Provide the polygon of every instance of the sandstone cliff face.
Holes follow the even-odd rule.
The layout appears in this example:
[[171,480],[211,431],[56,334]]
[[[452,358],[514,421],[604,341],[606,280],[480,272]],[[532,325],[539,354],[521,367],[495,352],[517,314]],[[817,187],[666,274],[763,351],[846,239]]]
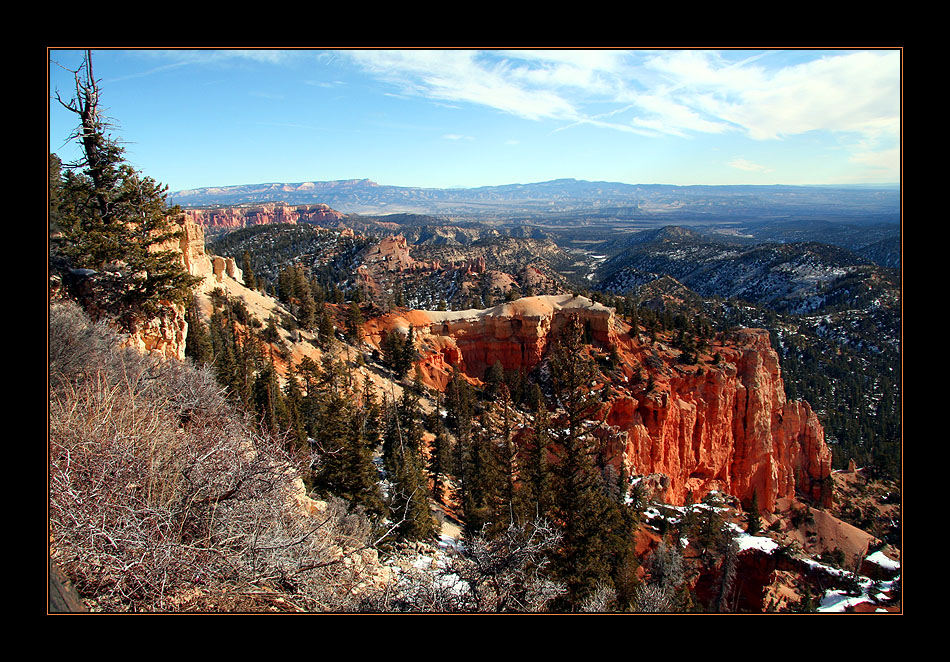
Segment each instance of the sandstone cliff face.
[[700,370],[675,370],[651,391],[621,396],[611,403],[606,422],[628,433],[623,455],[629,468],[638,474],[663,473],[671,478],[667,498],[671,503],[682,504],[690,491],[696,500],[714,489],[736,496],[748,507],[755,493],[761,510],[772,511],[780,497],[794,498],[797,491],[830,506],[831,452],[825,443],[823,429],[807,402],[787,402],[776,353],[771,349],[767,331],[746,329],[733,334],[716,347],[723,359],[719,365],[706,365]]
[[391,329],[405,334],[412,325],[421,351],[419,365],[431,386],[443,387],[453,368],[473,379],[482,379],[487,369],[500,362],[506,371],[529,371],[541,361],[550,342],[569,316],[577,316],[588,326],[595,342],[605,345],[611,343],[615,333],[613,326],[615,319],[612,310],[583,297],[561,295],[528,297],[483,310],[449,311],[409,311],[378,320],[366,329],[368,340],[378,343],[385,331]]
[[322,224],[335,223],[345,216],[324,204],[294,205],[287,205],[279,203],[266,203],[266,204],[205,209],[185,209],[186,218],[196,225],[206,227],[236,229],[254,225],[280,223],[293,224],[301,223]]
[[[203,278],[194,289],[198,292],[209,292],[220,284],[225,275],[235,280],[242,280],[241,270],[237,268],[232,258],[211,257],[205,251],[205,241],[203,229],[186,216],[178,220],[181,227],[180,237],[155,249],[179,252],[182,265],[190,275]],[[124,343],[143,352],[158,354],[167,359],[184,360],[188,325],[185,319],[185,310],[183,306],[166,302],[161,316],[140,322]]]
[[[429,386],[444,388],[454,368],[474,379],[483,379],[486,370],[499,360],[506,371],[530,370],[542,361],[554,333],[571,314],[583,320],[597,346],[618,349],[624,378],[613,382],[605,404],[603,436],[630,475],[651,476],[667,502],[683,505],[690,494],[695,501],[715,490],[736,496],[749,508],[754,494],[762,511],[773,511],[778,499],[803,494],[826,506],[830,505],[831,454],[817,417],[806,402],[786,400],[777,354],[770,347],[768,331],[751,329],[737,331],[715,343],[711,351],[721,355],[717,364],[709,356],[698,365],[682,365],[678,360],[679,352],[659,343],[645,343],[630,335],[611,310],[582,297],[560,296],[527,298],[486,310],[446,312],[410,311],[376,321],[367,329],[369,342],[380,339],[384,328],[406,332],[412,325],[421,351],[418,369]],[[643,381],[634,377],[639,367],[645,371]],[[647,391],[647,377],[652,378],[653,387]]]

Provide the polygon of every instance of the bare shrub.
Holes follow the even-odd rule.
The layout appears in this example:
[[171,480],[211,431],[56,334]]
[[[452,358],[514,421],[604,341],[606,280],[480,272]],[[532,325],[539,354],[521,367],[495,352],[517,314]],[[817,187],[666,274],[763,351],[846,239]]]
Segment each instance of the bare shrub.
[[686,580],[686,569],[681,551],[676,545],[671,546],[662,541],[654,551],[647,566],[649,571],[650,578],[648,582],[639,586],[635,594],[632,610],[636,612],[651,613],[663,613],[675,611],[679,608],[677,592]]
[[493,538],[481,533],[454,553],[423,567],[415,566],[406,570],[399,580],[361,605],[367,611],[459,612],[543,612],[554,599],[566,592],[565,587],[545,576],[544,570],[548,563],[546,555],[560,543],[561,533],[542,518],[523,525],[513,524]]
[[98,610],[167,610],[350,609],[367,565],[374,560],[367,521],[334,501],[312,516],[304,516],[298,504],[304,495],[298,469],[279,441],[232,409],[210,373],[181,364],[160,362],[134,352],[113,349],[114,336],[101,326],[90,324],[74,306],[54,305],[50,311],[49,466],[51,558],[74,582],[79,593]]

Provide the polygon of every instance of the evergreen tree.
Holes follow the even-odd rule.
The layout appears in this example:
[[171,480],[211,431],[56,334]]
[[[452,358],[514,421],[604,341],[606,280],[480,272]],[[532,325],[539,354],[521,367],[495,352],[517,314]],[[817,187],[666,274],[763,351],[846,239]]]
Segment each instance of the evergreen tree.
[[292,452],[302,452],[307,450],[307,432],[304,417],[304,396],[294,369],[291,364],[287,371],[284,389],[284,407],[285,419],[282,426],[289,434],[288,443]]
[[334,337],[335,327],[327,310],[323,310],[320,316],[318,324],[318,340],[321,349],[325,351],[331,347]]
[[754,488],[749,509],[746,515],[747,528],[747,532],[751,535],[759,533],[761,529],[761,523],[757,491]]
[[307,330],[312,329],[317,321],[317,316],[318,306],[312,295],[311,289],[304,276],[303,283],[299,283],[296,290],[298,303],[297,310],[297,319],[300,326]]
[[296,287],[297,285],[296,272],[293,266],[289,266],[279,272],[277,285],[278,299],[287,305],[291,305],[296,296]]
[[538,517],[549,517],[553,507],[552,477],[548,459],[551,449],[550,416],[539,387],[535,385],[533,397],[534,403],[534,420],[532,429],[526,444],[528,448],[524,474],[527,493],[528,510]]
[[271,343],[277,343],[281,341],[280,334],[278,328],[278,321],[275,315],[271,314],[268,319],[261,335],[262,339],[266,342]]
[[500,360],[497,360],[493,365],[486,370],[484,377],[485,387],[486,393],[489,398],[494,398],[499,393],[499,388],[504,382],[505,375],[504,368]]
[[257,289],[257,282],[251,263],[251,257],[249,251],[245,250],[242,257],[242,266],[243,278],[245,286],[251,289]]
[[211,364],[215,358],[210,334],[200,315],[196,298],[192,296],[189,300],[185,315],[185,319],[188,325],[188,331],[186,339],[185,355],[190,358],[197,365]]
[[416,347],[414,327],[410,326],[403,346],[401,354],[397,359],[395,370],[400,379],[405,376],[418,358],[418,352]]
[[60,207],[62,196],[62,163],[59,157],[55,154],[50,153],[48,157],[48,226],[52,244],[52,236],[62,231],[60,219]]
[[132,328],[140,315],[152,316],[160,312],[162,300],[185,303],[196,280],[184,268],[172,241],[180,235],[181,229],[175,220],[182,215],[178,207],[168,208],[166,204],[167,188],[138,172],[124,160],[124,150],[108,132],[109,126],[102,115],[99,84],[93,75],[91,53],[87,51],[82,65],[75,72],[75,95],[68,103],[56,95],[62,106],[77,115],[80,123],[74,135],[82,148],[82,159],[71,165],[57,191],[59,207],[55,218],[62,230],[62,239],[57,244],[57,252],[68,260],[73,267],[102,271],[108,267],[116,280],[116,286],[103,293],[104,301],[125,327]]
[[361,397],[362,410],[358,405],[358,397],[338,382],[327,382],[321,394],[321,402],[314,429],[314,446],[316,450],[316,457],[312,479],[315,488],[319,493],[336,495],[348,501],[353,506],[361,506],[368,512],[381,517],[386,511],[380,494],[377,471],[372,458],[373,449],[378,441],[378,407],[370,388],[366,386]]
[[447,479],[451,472],[453,451],[450,438],[439,412],[439,407],[436,407],[429,419],[429,428],[435,436],[427,468],[430,476],[434,498],[441,503],[446,503],[445,487],[447,483]]
[[609,498],[602,471],[605,462],[596,439],[590,432],[590,423],[602,409],[599,397],[592,388],[597,372],[583,342],[584,328],[573,318],[565,327],[556,342],[550,365],[555,397],[562,411],[559,416],[564,420],[552,432],[556,460],[552,467],[553,491],[553,510],[556,521],[561,523],[564,539],[562,547],[555,552],[553,562],[555,576],[566,584],[568,591],[563,600],[567,608],[577,609],[585,598],[601,586],[612,585],[617,589],[628,587],[635,562],[632,551],[633,517],[617,501]]
[[496,469],[490,432],[483,426],[473,430],[463,460],[463,491],[462,508],[464,519],[466,536],[470,539],[481,534],[484,528],[492,522],[497,510],[496,503],[499,492],[498,473]]
[[386,333],[381,340],[380,345],[382,363],[394,372],[397,380],[402,379],[406,374],[408,367],[405,362],[406,352],[405,348],[406,342],[397,331],[391,331]]
[[358,345],[362,342],[362,327],[364,320],[358,302],[352,301],[347,311],[346,326],[346,334],[349,339]]
[[421,454],[422,432],[419,420],[418,397],[405,388],[400,403],[393,403],[387,416],[387,423],[383,443],[383,460],[390,482],[389,509],[391,519],[396,522],[395,537],[404,540],[425,540],[434,538],[436,531],[429,505],[429,497]]
[[254,407],[265,428],[276,435],[283,431],[287,416],[276,370],[271,359],[269,360],[255,377],[253,389]]
[[491,535],[508,529],[512,523],[523,524],[535,513],[528,513],[525,501],[526,493],[516,487],[520,477],[519,460],[514,439],[514,409],[507,387],[501,383],[497,398],[483,415],[486,434],[489,443],[486,470],[486,498],[491,524],[488,534]]

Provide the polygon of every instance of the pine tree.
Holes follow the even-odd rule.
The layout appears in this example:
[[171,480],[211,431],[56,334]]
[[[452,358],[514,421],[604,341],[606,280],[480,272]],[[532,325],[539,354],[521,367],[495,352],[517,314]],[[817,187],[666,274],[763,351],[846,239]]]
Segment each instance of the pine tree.
[[446,503],[445,490],[447,479],[451,472],[453,451],[450,438],[439,412],[440,407],[436,407],[429,418],[429,428],[435,436],[427,467],[431,481],[434,498],[441,503]]
[[331,347],[334,337],[335,327],[327,310],[323,310],[320,316],[318,327],[318,340],[321,349],[325,351]]
[[585,598],[599,587],[607,585],[626,590],[634,564],[632,546],[633,517],[617,501],[609,497],[602,472],[605,461],[589,426],[601,409],[600,398],[592,388],[597,372],[583,342],[584,328],[573,318],[565,327],[557,340],[550,363],[555,398],[561,410],[559,427],[551,428],[556,459],[552,466],[554,519],[560,524],[564,536],[563,545],[555,552],[552,565],[557,578],[564,582],[568,590],[562,600],[567,608],[577,609]]
[[192,296],[186,309],[185,320],[188,325],[188,331],[186,339],[185,355],[198,365],[211,364],[215,358],[210,334],[200,315],[196,298]]
[[289,436],[288,442],[290,451],[302,452],[307,450],[307,432],[304,417],[304,397],[294,367],[290,365],[285,376],[284,395],[284,405],[285,419],[282,424],[283,429],[287,431]]
[[548,459],[551,451],[550,417],[539,387],[535,384],[532,398],[534,402],[534,420],[530,435],[526,442],[527,452],[524,475],[527,494],[528,509],[537,517],[549,517],[553,506],[552,477]]
[[251,257],[249,251],[244,251],[242,258],[242,265],[243,277],[245,286],[251,289],[256,289],[257,283],[251,263]]
[[404,540],[424,540],[434,538],[436,531],[429,505],[429,497],[421,454],[422,436],[418,399],[409,389],[404,389],[403,396],[399,404],[393,403],[387,416],[387,424],[383,442],[383,459],[390,483],[390,495],[389,502],[390,518],[396,522],[395,537]]
[[759,508],[758,498],[756,489],[754,488],[749,509],[746,515],[747,531],[750,535],[754,535],[760,532],[761,528],[761,522]]
[[347,311],[346,324],[346,334],[349,339],[358,345],[362,342],[362,327],[364,320],[358,302],[352,301]]
[[405,342],[397,331],[388,331],[382,338],[380,344],[382,363],[394,372],[397,380],[405,376],[408,369],[404,362],[405,354]]
[[59,157],[55,154],[50,153],[48,157],[48,220],[49,234],[51,238],[51,244],[53,244],[52,237],[62,231],[60,219],[60,207],[62,195],[62,163]]
[[496,399],[484,414],[483,418],[489,444],[486,471],[486,483],[489,487],[486,497],[491,523],[489,534],[497,533],[506,530],[512,523],[523,524],[529,516],[524,500],[526,494],[516,487],[520,478],[519,460],[514,438],[514,410],[508,388],[502,383]]
[[275,367],[269,359],[255,377],[253,388],[254,407],[265,428],[274,434],[278,434],[284,429],[284,425],[287,419],[287,414]]
[[401,355],[398,357],[395,370],[400,379],[405,376],[418,358],[418,351],[416,345],[414,327],[410,326],[404,343],[402,349]]
[[370,387],[364,384],[361,407],[357,406],[358,398],[340,383],[328,382],[321,392],[321,401],[314,428],[314,444],[316,451],[316,459],[312,479],[315,488],[319,493],[336,495],[348,501],[353,506],[361,506],[368,512],[381,516],[386,512],[379,489],[377,471],[372,458],[373,449],[378,442],[378,407]]
[[166,202],[167,188],[142,175],[124,160],[124,150],[108,132],[109,127],[101,112],[99,83],[93,75],[91,52],[87,51],[82,65],[74,73],[76,94],[68,103],[56,95],[61,105],[78,116],[80,123],[74,135],[83,150],[80,162],[71,164],[57,192],[60,197],[56,218],[62,230],[62,238],[57,250],[73,267],[102,271],[109,268],[116,285],[103,293],[103,302],[114,312],[122,325],[132,329],[139,315],[152,316],[160,312],[163,301],[185,303],[196,280],[184,268],[172,241],[180,235],[181,229],[175,220],[182,215],[178,207],[168,208]]

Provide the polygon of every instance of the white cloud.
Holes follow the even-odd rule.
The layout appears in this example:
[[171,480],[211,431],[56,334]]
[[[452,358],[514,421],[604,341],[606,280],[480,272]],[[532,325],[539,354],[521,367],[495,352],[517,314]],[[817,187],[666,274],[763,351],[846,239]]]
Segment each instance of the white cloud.
[[772,169],[762,165],[752,162],[740,157],[738,157],[727,163],[729,166],[737,169],[749,172],[764,172],[762,173],[772,172]]
[[742,127],[755,139],[776,138],[818,130],[879,134],[880,130],[893,131],[899,127],[900,107],[900,79],[899,56],[889,52],[865,52],[825,58],[781,70],[770,76],[763,75],[758,84],[734,91],[739,100],[724,103],[721,108],[722,117]]
[[563,123],[559,130],[583,124],[655,137],[735,134],[759,141],[781,140],[815,131],[831,132],[841,137],[840,143],[856,161],[892,160],[900,137],[901,75],[899,50],[844,51],[748,51],[671,50],[649,51],[597,50],[459,51],[416,50],[406,51],[373,50],[344,52],[365,70],[397,87],[403,95],[424,97],[439,103],[476,104],[529,120],[553,120]]
[[475,103],[531,120],[576,117],[574,105],[553,90],[526,86],[517,82],[524,77],[522,73],[512,74],[510,65],[505,61],[487,60],[476,51],[451,50],[447,51],[423,50],[401,51],[371,50],[345,52],[368,71],[401,89],[404,94],[421,96],[442,101]]

